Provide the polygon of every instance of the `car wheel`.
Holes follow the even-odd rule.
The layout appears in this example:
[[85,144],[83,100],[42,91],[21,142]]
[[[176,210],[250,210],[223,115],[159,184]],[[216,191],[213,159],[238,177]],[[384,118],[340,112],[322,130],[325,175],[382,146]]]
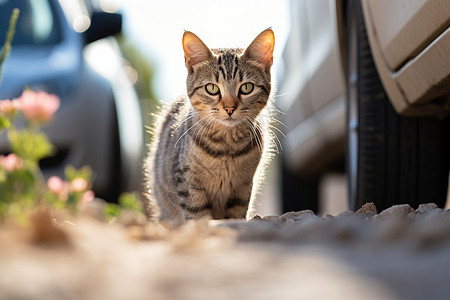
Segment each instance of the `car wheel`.
[[380,81],[371,53],[362,13],[360,1],[350,1],[347,11],[347,64],[348,93],[347,118],[347,168],[349,187],[349,205],[354,211],[367,202],[374,202],[380,211],[392,205],[405,203],[415,207],[423,203],[433,202],[442,208],[445,204],[447,191],[449,168],[449,118],[441,120],[433,117],[405,117],[397,114],[391,104]]

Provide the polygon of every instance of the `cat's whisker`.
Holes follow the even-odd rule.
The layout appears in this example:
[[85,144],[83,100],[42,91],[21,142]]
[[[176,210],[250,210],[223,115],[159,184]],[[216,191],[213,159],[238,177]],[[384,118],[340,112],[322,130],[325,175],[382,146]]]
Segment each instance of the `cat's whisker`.
[[[261,129],[257,126],[256,121],[250,120],[249,120],[252,126],[250,126],[251,130],[252,130],[255,137],[256,142],[261,153],[262,151],[263,153],[263,147],[262,142],[260,138],[260,135],[263,133]],[[259,135],[258,133],[259,131]]]
[[200,127],[195,131],[193,135],[197,136],[205,132],[205,128],[207,128],[209,123],[211,122],[211,120],[212,116],[208,115],[207,115],[203,117],[203,122],[201,127]]
[[271,109],[263,110],[260,114],[260,115],[262,118],[263,119],[268,120],[271,122],[275,122],[281,124],[286,127],[286,125],[275,117],[279,115],[284,115],[284,113],[274,108],[269,108]]
[[274,100],[278,98],[283,96],[291,94],[288,92],[285,93],[272,95],[271,99],[272,98]]
[[278,113],[284,116],[285,114],[285,112],[280,110],[276,108],[272,108],[273,112]]
[[[270,123],[268,126],[264,121],[264,127],[266,130],[266,135],[270,138],[272,145],[274,145],[276,148],[276,153],[280,153],[280,148],[282,151],[282,145],[277,135],[271,130],[270,125],[271,127]],[[255,126],[257,126],[262,133],[263,129],[259,123],[255,122]]]
[[272,117],[271,120],[273,122],[275,122],[283,126],[283,127],[287,128],[287,125],[285,124],[281,121],[277,119]]
[[256,128],[257,128],[260,133],[260,137],[261,136],[269,135],[268,136],[271,140],[273,144],[274,143],[273,139],[270,135],[271,134],[267,134],[267,129],[265,126],[264,128],[262,127],[261,126],[256,120],[254,123]]
[[271,129],[275,129],[278,132],[285,137],[284,133],[279,129],[277,127],[270,124],[266,124],[266,128],[268,132],[268,136],[269,136],[272,142],[272,143],[276,148],[276,153],[281,153],[279,152],[283,151],[283,147],[281,142],[276,133]]
[[[280,153],[280,150],[283,151],[283,148],[281,142],[278,137],[269,126],[268,130],[270,131],[269,137],[270,136],[272,141],[274,144],[276,148],[276,153]],[[276,127],[270,126],[272,127],[278,130]],[[278,146],[279,144],[279,148]]]
[[[271,143],[275,148],[276,153],[280,153],[283,149],[283,147],[279,138],[277,134],[275,134],[274,130],[270,129],[272,128],[276,129],[276,131],[281,133],[284,137],[284,133],[278,128],[269,123],[273,120],[270,120],[270,122],[265,122],[268,120],[265,118],[261,118],[260,122],[262,122],[264,126],[260,124],[255,120],[254,116],[249,113],[245,114],[247,121],[252,123],[252,127],[258,128],[257,129],[261,134],[261,136],[266,136],[270,139]],[[259,115],[263,116],[263,113]]]
[[205,127],[208,128],[211,123],[213,119],[213,115],[212,117],[211,114],[207,120],[206,119],[207,117],[203,118],[206,120],[198,130],[195,131],[193,135],[196,137],[194,138],[198,138],[199,134],[201,134],[200,139],[201,140],[202,140],[205,132]]
[[253,129],[254,125],[253,123],[254,117],[251,113],[247,112],[248,113],[244,114],[245,118],[244,119],[245,121],[252,133],[251,137],[253,142],[253,135],[257,144],[258,142],[258,146],[260,149],[259,144],[257,139],[258,137],[258,135],[257,135],[255,130]]
[[249,135],[251,139],[251,146],[252,148],[254,144],[253,140],[254,141],[252,133],[251,129],[250,131],[250,126],[251,126],[248,121],[247,119],[244,119],[245,124],[246,124],[249,129]]
[[285,115],[285,112],[282,111],[276,108],[275,105],[271,104],[269,104],[267,109],[264,111],[263,112],[265,115],[270,117],[273,118],[273,115]]
[[195,130],[193,131],[192,136],[196,137],[198,133],[204,125],[204,121],[206,118],[207,117],[202,117],[200,121],[201,121],[201,125],[200,126],[196,126]]
[[180,126],[184,123],[198,114],[196,111],[191,111],[193,112],[189,112],[185,118],[181,121],[175,129],[176,130],[178,130]]
[[273,125],[270,124],[266,125],[270,128],[272,128],[276,130],[278,132],[284,137],[286,137],[286,135],[277,127]]
[[[215,124],[216,121],[214,116],[215,115],[211,114],[211,119],[208,125],[208,129],[207,127],[208,130],[206,134],[207,138],[209,136],[211,128],[213,128]],[[203,138],[203,134],[202,137],[200,138]]]
[[190,127],[179,137],[174,146],[174,148],[176,147],[178,143],[191,129],[202,121],[202,118],[199,119],[201,120],[199,120]]

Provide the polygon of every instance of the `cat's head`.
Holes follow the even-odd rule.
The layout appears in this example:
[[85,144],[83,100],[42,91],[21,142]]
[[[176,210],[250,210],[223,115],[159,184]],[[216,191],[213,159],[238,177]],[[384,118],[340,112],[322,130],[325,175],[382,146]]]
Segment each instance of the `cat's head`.
[[194,109],[205,119],[215,120],[222,124],[230,127],[239,124],[245,120],[252,120],[257,116],[267,103],[271,89],[271,81],[270,70],[273,60],[273,52],[275,40],[273,30],[267,29],[258,35],[246,49],[210,49],[192,32],[186,31],[183,36],[183,47],[185,58],[185,63],[188,70],[187,81],[187,93]]

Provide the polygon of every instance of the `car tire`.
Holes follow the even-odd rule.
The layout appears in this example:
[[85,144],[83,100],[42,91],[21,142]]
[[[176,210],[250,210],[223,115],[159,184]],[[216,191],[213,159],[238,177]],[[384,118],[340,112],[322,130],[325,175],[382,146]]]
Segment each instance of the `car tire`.
[[440,207],[444,207],[446,200],[449,170],[449,118],[441,120],[434,117],[406,117],[398,115],[391,104],[379,78],[371,53],[362,13],[360,1],[350,1],[347,10],[347,72],[348,85],[347,122],[347,167],[349,190],[349,208],[355,210],[368,202],[374,202],[379,211],[396,204],[408,204],[414,207],[424,203],[434,202]]
[[119,197],[122,190],[122,167],[121,165],[122,161],[121,156],[120,137],[116,105],[113,105],[114,109],[113,110],[113,116],[112,118],[113,122],[112,126],[113,132],[112,141],[111,139],[112,145],[112,159],[111,164],[112,172],[110,178],[110,188],[108,197],[110,202],[117,202]]
[[[113,101],[110,120],[111,120],[111,134],[109,144],[108,142],[104,151],[110,153],[110,157],[108,162],[109,166],[108,170],[109,174],[107,174],[108,178],[108,182],[106,190],[96,191],[97,196],[105,200],[106,202],[117,203],[120,194],[122,190],[122,172],[121,161],[120,140],[120,136],[118,124],[118,119],[117,115],[116,108]],[[94,186],[95,189],[95,183]]]
[[311,210],[316,213],[319,211],[319,178],[313,177],[305,177],[291,170],[287,165],[285,159],[282,160],[281,167],[282,207],[282,211],[285,212],[307,210]]

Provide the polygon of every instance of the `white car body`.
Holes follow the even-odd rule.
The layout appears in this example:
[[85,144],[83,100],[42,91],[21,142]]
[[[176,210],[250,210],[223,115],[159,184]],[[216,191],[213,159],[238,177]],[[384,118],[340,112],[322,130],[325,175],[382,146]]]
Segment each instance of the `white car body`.
[[[285,142],[285,158],[289,167],[298,172],[308,175],[315,175],[321,172],[332,162],[343,157],[345,151],[347,82],[345,54],[346,41],[345,30],[345,0],[304,0],[291,2],[291,32],[283,54],[284,70],[280,82],[278,103],[286,115],[287,132]],[[398,114],[409,116],[434,115],[443,117],[449,112],[450,74],[450,30],[448,26],[450,19],[450,2],[445,0],[420,0],[416,1],[404,0],[362,0],[364,17],[373,57],[383,86]]]

